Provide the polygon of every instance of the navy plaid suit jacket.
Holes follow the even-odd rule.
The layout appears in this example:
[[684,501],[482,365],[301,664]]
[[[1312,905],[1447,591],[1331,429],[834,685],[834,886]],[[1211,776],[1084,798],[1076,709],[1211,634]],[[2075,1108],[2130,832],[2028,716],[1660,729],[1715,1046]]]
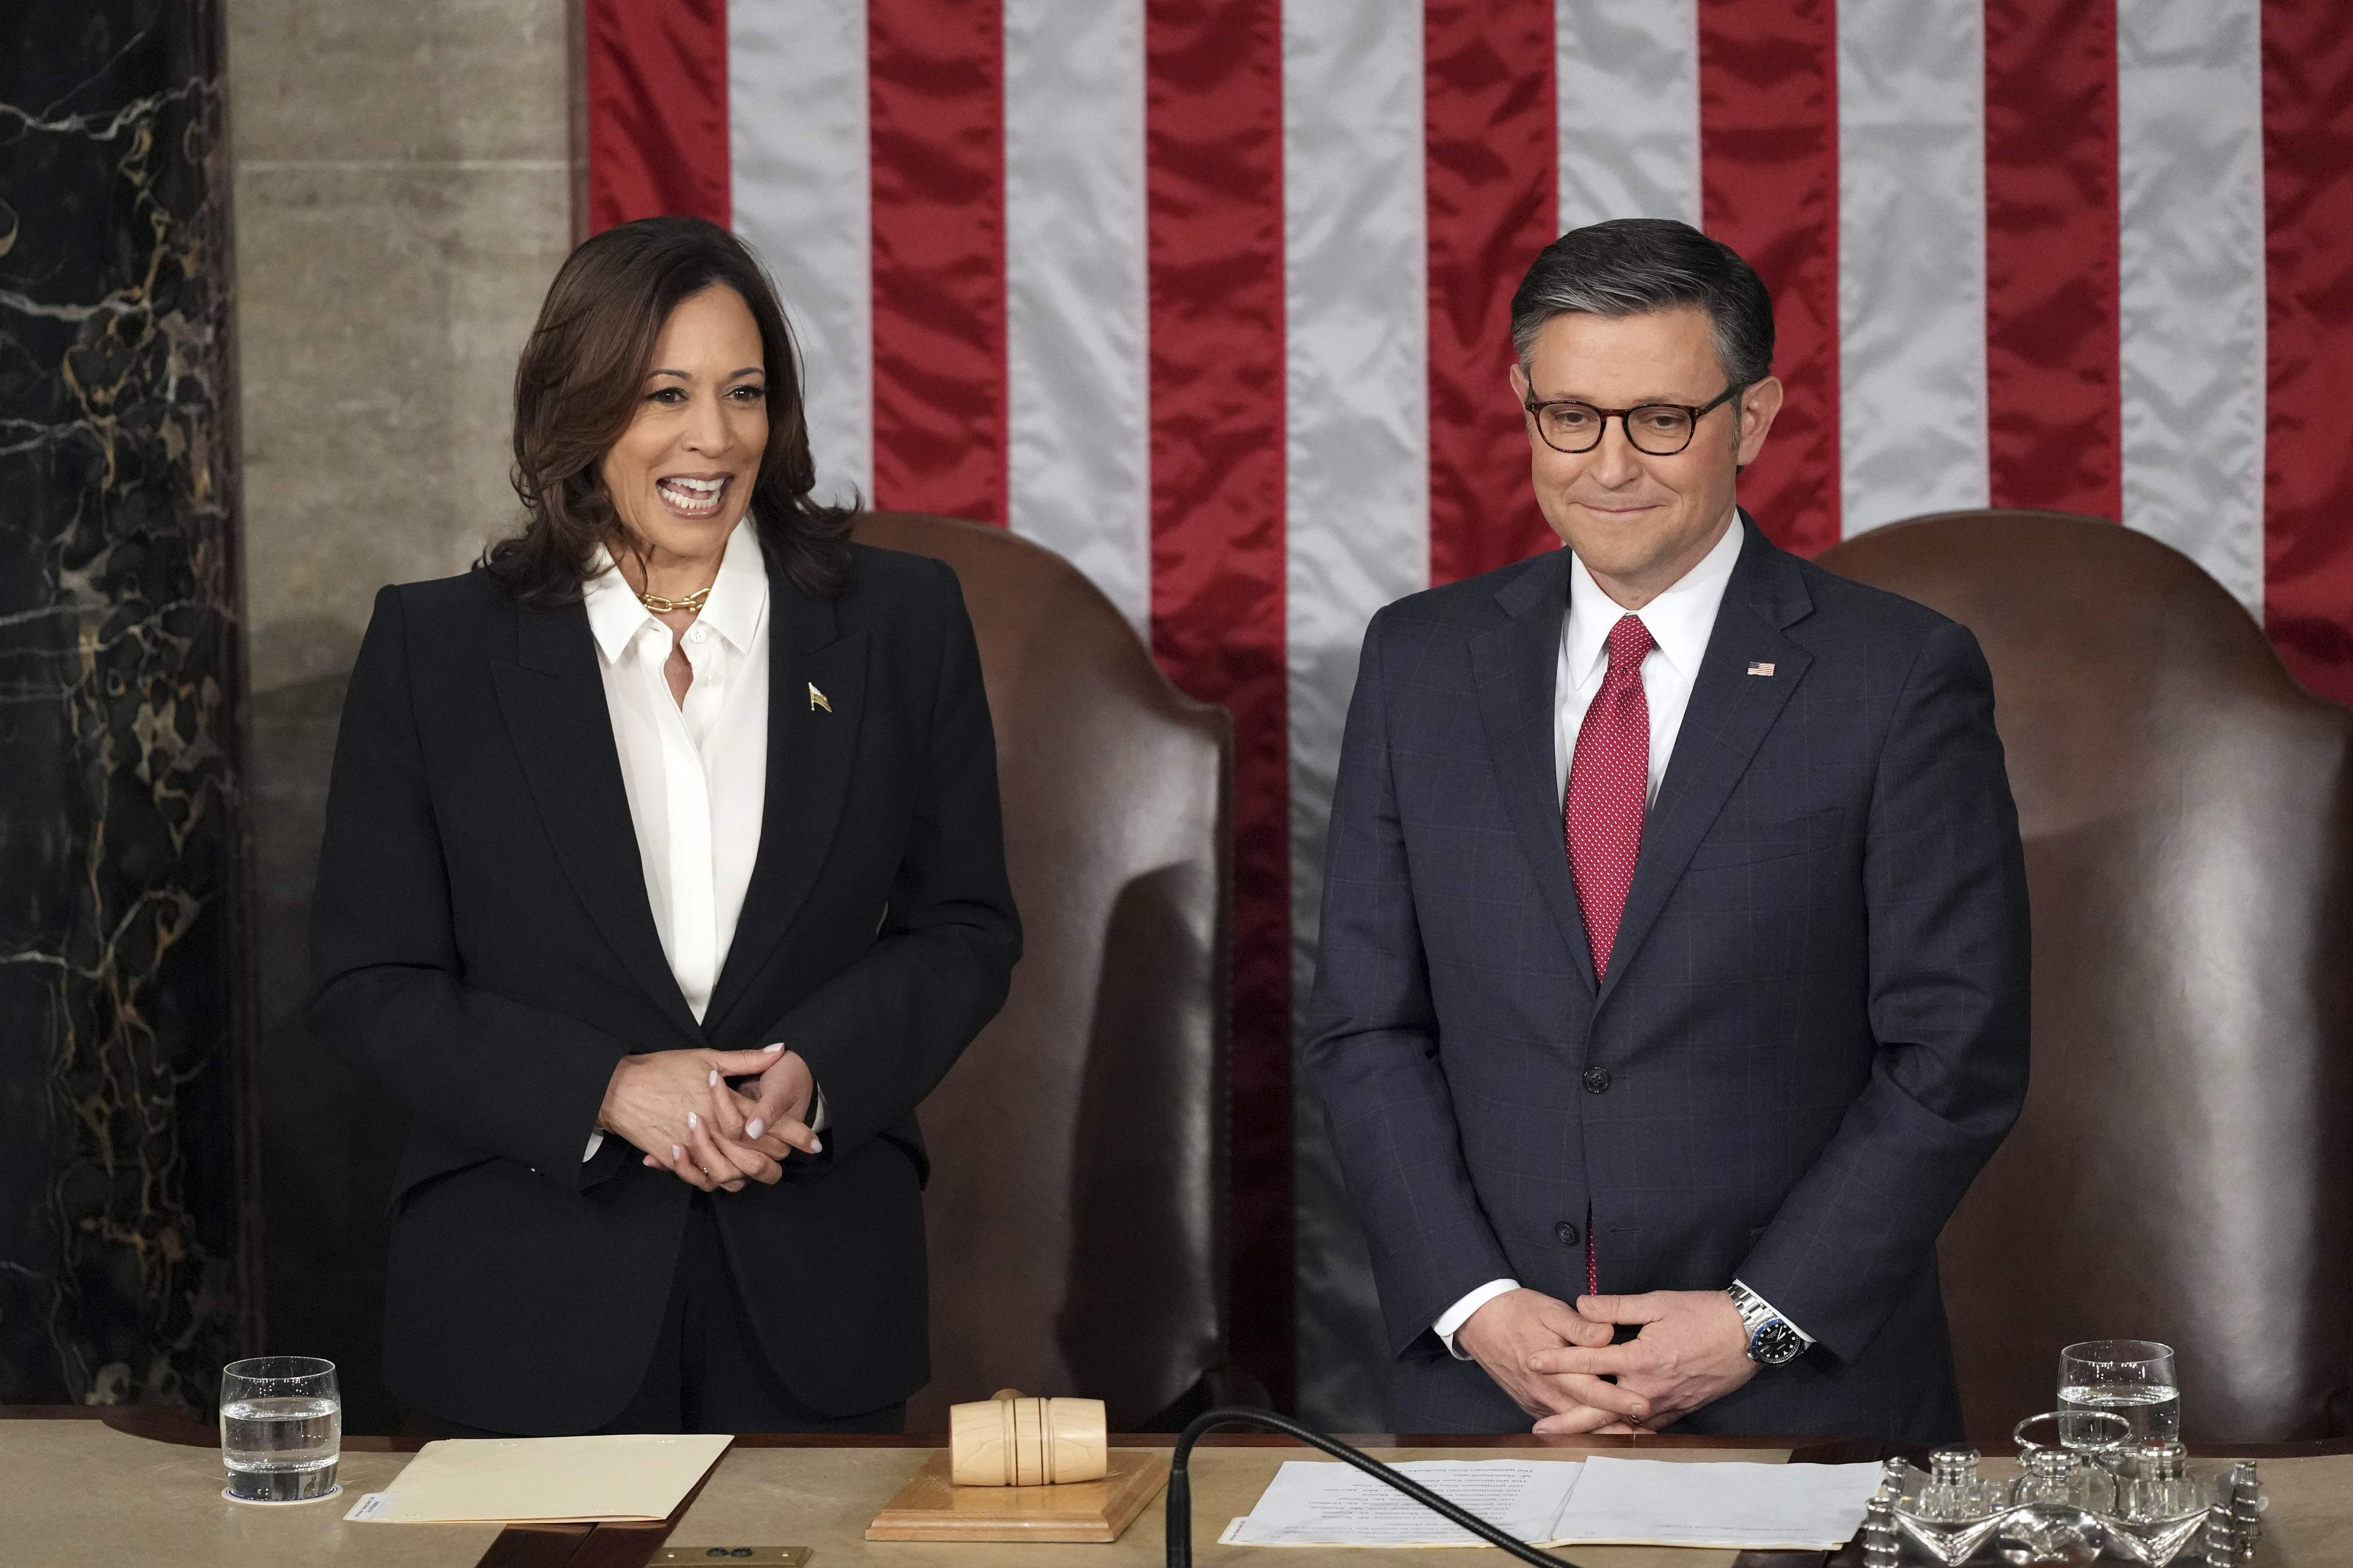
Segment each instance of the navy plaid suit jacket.
[[1584,1290],[1584,1247],[1566,1239],[1591,1215],[1604,1292],[1721,1289],[1738,1276],[1819,1341],[1816,1349],[1685,1419],[1681,1431],[1860,1434],[1932,1443],[1962,1429],[1933,1247],[1941,1226],[2020,1111],[2028,1070],[2028,910],[2022,856],[1985,661],[1968,629],[1915,603],[1829,574],[1775,547],[1743,512],[1745,538],[1646,830],[1609,975],[1597,986],[1563,840],[1554,753],[1554,681],[1570,560],[1564,550],[1399,601],[1377,615],[1366,635],[1339,767],[1307,1057],[1369,1245],[1392,1353],[1389,1419],[1395,1431],[1525,1430],[1531,1421],[1474,1364],[1450,1357],[1429,1325],[1468,1290],[1504,1276],[1567,1301]]

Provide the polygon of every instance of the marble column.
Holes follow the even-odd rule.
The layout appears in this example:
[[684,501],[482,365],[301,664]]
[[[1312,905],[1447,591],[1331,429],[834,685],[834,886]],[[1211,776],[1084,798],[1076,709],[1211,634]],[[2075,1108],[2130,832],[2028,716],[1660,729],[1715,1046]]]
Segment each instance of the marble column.
[[457,574],[520,518],[512,489],[510,396],[516,362],[548,283],[570,247],[573,179],[565,0],[225,0],[231,99],[242,449],[241,500],[252,711],[250,792],[255,845],[256,1051],[269,1350],[333,1358],[341,1367],[347,1433],[386,1433],[405,1414],[379,1374],[388,1194],[406,1125],[306,1032],[301,1015],[310,978],[306,927],[329,771],[347,674],[381,584]]
[[14,7],[0,60],[0,1403],[170,1401],[208,1406],[220,1364],[255,1339],[244,1131],[246,996],[236,455],[220,29],[216,0],[40,0]]

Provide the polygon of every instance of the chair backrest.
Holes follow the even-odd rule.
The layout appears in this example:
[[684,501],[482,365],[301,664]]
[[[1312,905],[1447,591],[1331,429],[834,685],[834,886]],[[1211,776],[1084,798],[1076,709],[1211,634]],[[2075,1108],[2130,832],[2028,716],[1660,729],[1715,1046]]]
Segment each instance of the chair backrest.
[[860,520],[860,542],[942,559],[956,572],[974,624],[997,735],[1009,874],[1025,932],[1008,1004],[919,1110],[934,1169],[927,1194],[934,1382],[909,1405],[909,1430],[945,1431],[947,1405],[1013,1386],[1029,1394],[1103,1397],[1113,1430],[1135,1429],[1223,1362],[1231,725],[1226,711],[1179,694],[1113,605],[1060,556],[997,529],[937,517],[878,511]]
[[2353,963],[2353,712],[2308,694],[2289,678],[2250,615],[2189,559],[2155,541],[2099,520],[2046,512],[1979,511],[1936,515],[1866,533],[1824,552],[1821,565],[1929,605],[1971,627],[1987,655],[2025,845],[2033,928],[2033,1069],[2025,1114],[1944,1232],[1939,1254],[1970,1435],[2006,1451],[2013,1422],[2053,1406],[2060,1347],[2094,1337],[2152,1338],[2176,1347],[2188,1438],[2271,1442],[2326,1435],[2353,1347],[2353,1029],[2347,975]]

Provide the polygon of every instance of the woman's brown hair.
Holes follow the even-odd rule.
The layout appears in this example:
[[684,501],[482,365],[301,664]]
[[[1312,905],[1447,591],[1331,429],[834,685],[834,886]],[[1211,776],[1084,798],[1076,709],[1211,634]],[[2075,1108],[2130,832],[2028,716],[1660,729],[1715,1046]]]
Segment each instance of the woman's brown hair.
[[849,582],[853,510],[823,505],[810,499],[815,481],[796,350],[785,315],[760,262],[734,235],[704,218],[666,216],[634,221],[600,233],[577,247],[558,271],[519,362],[514,392],[514,485],[529,515],[522,531],[490,547],[480,563],[519,602],[538,606],[578,600],[598,544],[617,545],[623,526],[600,476],[602,459],[633,419],[661,330],[679,303],[715,285],[731,289],[745,301],[760,331],[767,386],[769,436],[751,499],[750,514],[766,554],[800,589],[822,598],[837,595]]

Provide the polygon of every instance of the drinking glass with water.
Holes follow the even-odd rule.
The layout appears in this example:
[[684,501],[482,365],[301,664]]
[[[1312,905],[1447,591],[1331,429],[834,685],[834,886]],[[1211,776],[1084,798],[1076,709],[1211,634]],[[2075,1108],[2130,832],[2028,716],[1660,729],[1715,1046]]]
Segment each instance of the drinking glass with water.
[[228,1475],[227,1497],[255,1502],[301,1502],[336,1496],[341,1428],[340,1393],[333,1362],[312,1357],[265,1356],[232,1362],[223,1371],[219,1412],[223,1456]]
[[[2169,1442],[2179,1439],[2182,1412],[2172,1350],[2156,1342],[2114,1340],[2087,1342],[2065,1347],[2061,1357],[2058,1394],[2063,1435],[2067,1433],[2066,1413],[2098,1410],[2124,1418],[2131,1426],[2126,1448],[2152,1439]],[[2066,1434],[2063,1439],[2073,1446],[2078,1438]],[[2108,1432],[2097,1433],[2097,1441],[2106,1441]]]

